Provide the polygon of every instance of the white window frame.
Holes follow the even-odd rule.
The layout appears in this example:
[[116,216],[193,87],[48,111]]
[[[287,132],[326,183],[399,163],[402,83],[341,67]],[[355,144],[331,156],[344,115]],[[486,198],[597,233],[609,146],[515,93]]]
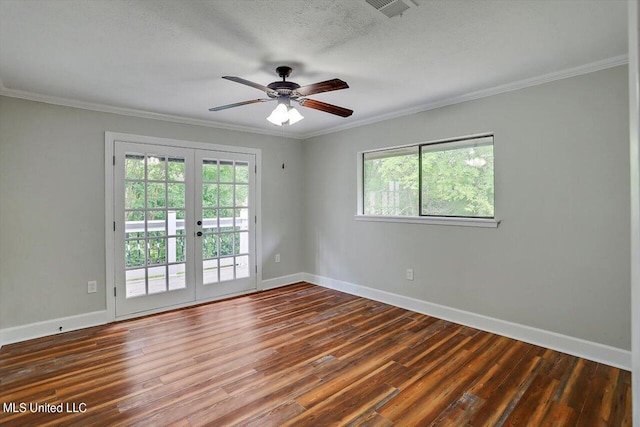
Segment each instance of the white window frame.
[[[261,192],[262,150],[254,148],[231,146],[210,143],[180,140],[106,131],[105,136],[105,224],[106,252],[105,256],[106,272],[106,281],[105,285],[106,293],[107,322],[112,322],[116,320],[115,311],[115,298],[113,291],[115,284],[115,261],[114,257],[115,245],[115,235],[113,225],[115,220],[114,205],[114,172],[113,161],[115,154],[115,141],[122,141],[135,143],[219,151],[224,151],[234,153],[251,154],[255,155],[256,176],[255,195],[255,212],[257,216],[255,234],[256,291],[263,290],[262,271],[262,235]],[[178,308],[208,302],[205,300],[195,301],[171,307]],[[144,313],[149,314],[166,310],[167,309],[157,309]],[[130,316],[118,317],[118,320],[139,316],[134,314]]]
[[[365,215],[363,202],[364,180],[364,154],[373,152],[412,147],[419,147],[428,144],[432,144],[453,143],[457,141],[487,137],[493,137],[495,142],[495,135],[492,133],[484,133],[474,135],[423,142],[363,151],[357,152],[357,200],[355,220],[361,221],[380,222],[406,223],[430,225],[461,226],[472,227],[497,228],[501,221],[497,217],[498,212],[496,200],[494,196],[494,218],[451,217],[443,216],[401,216],[379,215]],[[494,178],[496,172],[494,167]]]

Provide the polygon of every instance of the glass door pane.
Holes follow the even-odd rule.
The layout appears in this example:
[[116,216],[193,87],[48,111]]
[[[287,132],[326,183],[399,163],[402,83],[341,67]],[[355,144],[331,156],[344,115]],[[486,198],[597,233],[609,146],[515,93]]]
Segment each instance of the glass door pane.
[[196,214],[200,223],[196,226],[201,242],[196,251],[196,256],[200,264],[197,273],[197,298],[226,295],[249,289],[255,289],[255,275],[254,246],[255,222],[249,220],[254,217],[253,190],[252,186],[255,182],[254,163],[254,156],[241,154],[204,151],[197,152],[196,159],[198,181],[196,185]]
[[187,185],[189,164],[193,162],[192,154],[188,150],[128,143],[116,143],[116,212],[120,211],[122,220],[116,222],[117,239],[122,250],[116,257],[116,274],[121,290],[116,285],[116,315],[124,315],[172,305],[195,299],[194,285],[188,286],[188,261],[187,207],[192,201],[192,186]]

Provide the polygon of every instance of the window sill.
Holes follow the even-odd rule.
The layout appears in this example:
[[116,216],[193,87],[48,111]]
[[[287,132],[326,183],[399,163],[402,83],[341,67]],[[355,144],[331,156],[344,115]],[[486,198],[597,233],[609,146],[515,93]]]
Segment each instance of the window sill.
[[417,217],[387,216],[355,215],[355,219],[358,221],[383,222],[408,223],[430,225],[461,226],[472,227],[497,228],[500,223],[500,220],[479,218],[464,218],[442,217]]

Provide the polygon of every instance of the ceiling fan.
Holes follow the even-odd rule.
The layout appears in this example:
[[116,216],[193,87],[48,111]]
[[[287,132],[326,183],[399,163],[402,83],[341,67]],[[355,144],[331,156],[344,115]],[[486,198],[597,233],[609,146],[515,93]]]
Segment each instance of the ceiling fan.
[[304,118],[295,108],[291,107],[291,100],[297,101],[302,106],[344,117],[352,116],[353,110],[306,98],[306,96],[324,92],[345,89],[349,87],[347,83],[337,78],[304,86],[285,80],[292,73],[292,68],[288,66],[280,66],[275,69],[282,81],[272,82],[266,86],[233,76],[223,76],[222,78],[259,89],[265,92],[269,97],[230,104],[209,109],[209,111],[218,111],[245,105],[277,100],[278,105],[267,119],[272,123],[279,126],[286,124],[292,125]]

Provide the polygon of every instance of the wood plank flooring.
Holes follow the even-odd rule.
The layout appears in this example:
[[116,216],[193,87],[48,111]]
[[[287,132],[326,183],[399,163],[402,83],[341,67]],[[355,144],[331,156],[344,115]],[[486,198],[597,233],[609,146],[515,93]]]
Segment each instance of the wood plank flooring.
[[[142,318],[5,346],[0,351],[0,425],[49,425],[306,426],[352,425],[356,426],[631,426],[630,372],[611,367],[362,298],[302,283],[279,289]],[[30,412],[29,403],[37,403],[79,411],[74,413]],[[15,412],[7,411],[9,402],[16,403]],[[20,403],[27,405],[26,412],[20,413]]]

